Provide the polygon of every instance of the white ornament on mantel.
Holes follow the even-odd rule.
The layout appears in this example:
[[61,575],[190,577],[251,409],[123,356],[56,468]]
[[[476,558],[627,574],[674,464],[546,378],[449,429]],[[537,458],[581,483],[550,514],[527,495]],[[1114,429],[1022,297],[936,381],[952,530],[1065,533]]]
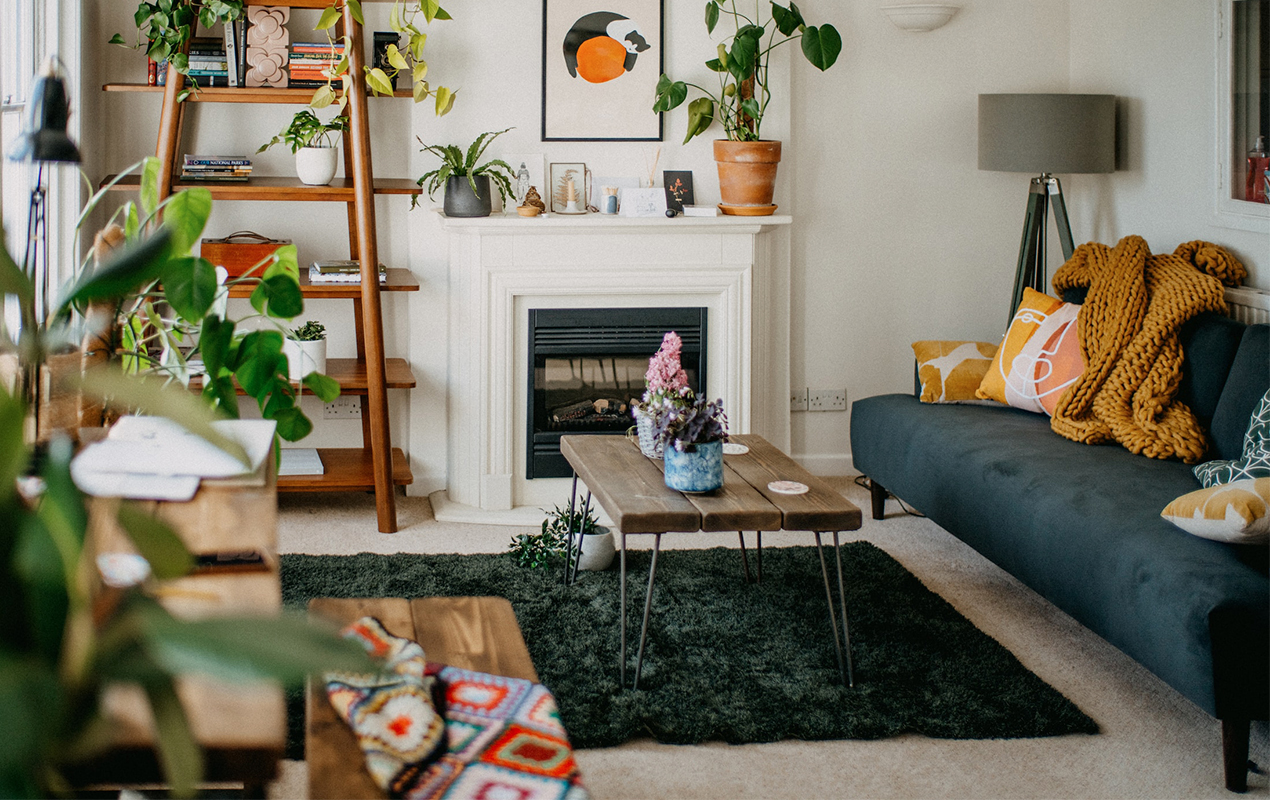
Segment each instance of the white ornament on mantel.
[[880,8],[899,29],[914,32],[928,32],[942,27],[960,10],[961,6],[952,4],[901,4],[884,6]]

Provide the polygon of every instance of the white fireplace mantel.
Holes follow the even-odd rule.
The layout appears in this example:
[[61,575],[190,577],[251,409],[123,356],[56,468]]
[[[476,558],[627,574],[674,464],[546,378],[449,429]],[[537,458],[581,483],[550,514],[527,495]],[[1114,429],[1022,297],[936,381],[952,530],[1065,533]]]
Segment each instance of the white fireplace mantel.
[[535,219],[509,215],[462,219],[442,217],[442,226],[449,236],[449,309],[447,403],[447,492],[433,501],[438,517],[472,518],[472,512],[492,514],[524,506],[535,508],[565,499],[567,479],[526,479],[526,456],[528,347],[527,324],[529,308],[554,307],[586,308],[699,306],[708,308],[707,345],[709,393],[722,397],[733,433],[758,432],[782,448],[789,445],[789,298],[788,217],[630,218],[592,214],[572,216],[550,214]]

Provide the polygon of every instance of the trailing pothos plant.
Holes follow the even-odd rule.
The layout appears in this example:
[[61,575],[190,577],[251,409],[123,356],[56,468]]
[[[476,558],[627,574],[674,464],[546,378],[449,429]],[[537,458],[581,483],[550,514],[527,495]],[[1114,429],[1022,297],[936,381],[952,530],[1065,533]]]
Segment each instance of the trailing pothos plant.
[[[145,50],[148,57],[158,62],[168,61],[180,73],[187,74],[189,65],[186,44],[192,36],[196,23],[208,29],[219,23],[231,22],[244,16],[244,0],[157,0],[153,2],[141,2],[134,13],[137,35],[135,44],[129,46],[120,33],[113,35],[109,43]],[[185,89],[180,96],[180,100],[188,95],[191,89]]]
[[717,45],[717,57],[706,62],[706,67],[718,75],[718,90],[712,91],[694,83],[672,80],[663,73],[657,86],[653,110],[660,113],[676,108],[686,100],[689,86],[705,95],[692,101],[688,107],[689,118],[685,143],[709,128],[717,117],[728,139],[734,141],[758,141],[761,137],[761,124],[772,95],[769,84],[769,66],[771,53],[780,46],[796,40],[800,41],[802,53],[808,62],[824,72],[834,64],[842,48],[841,36],[832,25],[808,26],[796,4],[791,1],[787,7],[771,1],[766,16],[757,0],[752,16],[739,9],[736,0],[709,0],[704,8],[707,33],[712,34],[722,17],[732,20],[734,32]]
[[348,117],[341,115],[337,115],[327,122],[323,122],[309,107],[296,112],[286,128],[257,150],[260,153],[277,144],[285,143],[294,154],[304,147],[315,147],[328,148],[333,146],[331,138],[333,134],[348,131]]
[[[297,392],[288,379],[287,358],[282,351],[286,323],[303,312],[304,303],[298,280],[299,270],[295,245],[283,246],[239,277],[229,279],[224,270],[191,253],[212,211],[212,196],[202,186],[180,191],[158,202],[158,159],[148,158],[143,163],[139,204],[127,203],[117,213],[129,242],[140,240],[157,226],[167,232],[169,243],[162,257],[137,290],[124,295],[116,304],[114,318],[120,320],[118,348],[125,373],[153,373],[187,387],[194,374],[191,361],[202,360],[202,397],[224,417],[238,418],[236,384],[256,400],[264,418],[276,420],[278,436],[289,442],[307,437],[313,426],[298,404]],[[251,287],[249,301],[256,314],[236,320],[227,315],[228,292],[234,286]],[[327,403],[340,394],[338,382],[315,371],[304,378],[301,384]],[[251,319],[266,323],[255,330],[243,330],[238,325]]]
[[[412,94],[415,104],[430,98],[434,99],[436,116],[444,116],[452,109],[457,91],[439,85],[434,87],[426,79],[429,68],[423,57],[427,36],[419,27],[419,17],[423,16],[423,24],[427,25],[436,20],[452,20],[451,16],[434,0],[394,0],[389,16],[389,26],[395,32],[409,39],[404,51],[394,43],[386,47],[387,67],[368,65],[363,67],[365,85],[374,95],[393,95],[395,78],[401,73],[409,74],[412,84]],[[365,24],[360,0],[345,0],[333,4],[323,10],[315,29],[325,33],[332,48],[332,53],[340,57],[329,73],[327,85],[317,88],[310,102],[312,108],[323,108],[335,103],[342,111],[347,103],[348,91],[356,77],[349,74],[348,49],[351,45],[350,37],[345,35],[339,39],[343,44],[343,53],[336,49],[335,29],[346,7],[358,24]],[[333,83],[338,80],[343,91],[336,93]]]

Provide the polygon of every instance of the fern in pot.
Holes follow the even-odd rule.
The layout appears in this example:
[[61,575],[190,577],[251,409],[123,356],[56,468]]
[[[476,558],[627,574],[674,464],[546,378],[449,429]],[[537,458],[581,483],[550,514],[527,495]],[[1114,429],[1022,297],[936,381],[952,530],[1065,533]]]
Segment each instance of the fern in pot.
[[288,362],[288,378],[293,381],[301,381],[304,377],[313,372],[325,373],[326,367],[327,346],[325,326],[319,322],[310,320],[287,333],[283,350]]
[[348,117],[339,115],[324,123],[309,107],[296,113],[286,128],[267,143],[259,148],[257,152],[263,152],[274,145],[285,143],[296,156],[296,171],[301,182],[310,185],[328,185],[333,178],[337,169],[338,141],[332,135],[348,131]]
[[[457,145],[428,145],[419,140],[423,152],[429,152],[441,158],[442,162],[438,168],[425,174],[415,182],[420,186],[426,186],[429,197],[433,197],[436,190],[444,186],[444,211],[447,217],[488,217],[492,210],[491,183],[497,189],[504,204],[509,196],[513,195],[512,184],[515,177],[509,165],[502,160],[492,159],[482,164],[477,163],[490,143],[511,128],[500,131],[483,133],[464,151]],[[417,198],[412,197],[412,208]]]

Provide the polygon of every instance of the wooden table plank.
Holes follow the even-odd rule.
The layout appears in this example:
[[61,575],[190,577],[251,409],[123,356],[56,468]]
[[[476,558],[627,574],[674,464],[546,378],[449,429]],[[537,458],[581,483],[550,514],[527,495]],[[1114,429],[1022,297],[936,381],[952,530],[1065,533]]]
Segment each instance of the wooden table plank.
[[620,436],[590,436],[568,435],[561,438],[561,452],[613,521],[618,532],[626,533],[696,532],[701,529],[701,513],[682,495],[667,488],[660,470],[632,443]]
[[[780,510],[769,502],[738,474],[729,467],[729,461],[734,456],[724,456],[724,485],[716,491],[706,494],[684,494],[701,515],[701,531],[708,532],[731,531],[773,531],[782,529],[783,516]],[[664,474],[664,461],[649,459],[654,465]]]
[[[729,457],[728,465],[771,503],[782,511],[784,519],[783,526],[784,530],[841,531],[860,529],[862,520],[860,509],[758,435],[736,435],[730,440],[750,447],[750,453]],[[768,483],[780,480],[798,481],[809,486],[810,491],[802,495],[786,495],[774,492],[767,488]]]
[[[367,615],[377,617],[390,633],[418,640],[429,660],[478,671],[537,681],[537,674],[522,637],[511,604],[503,597],[430,597],[411,600],[400,598],[318,598],[309,602],[309,613],[343,626]],[[308,766],[309,796],[313,800],[386,797],[364,768],[364,758],[351,731],[331,707],[320,681],[310,680],[307,693],[306,761]]]

